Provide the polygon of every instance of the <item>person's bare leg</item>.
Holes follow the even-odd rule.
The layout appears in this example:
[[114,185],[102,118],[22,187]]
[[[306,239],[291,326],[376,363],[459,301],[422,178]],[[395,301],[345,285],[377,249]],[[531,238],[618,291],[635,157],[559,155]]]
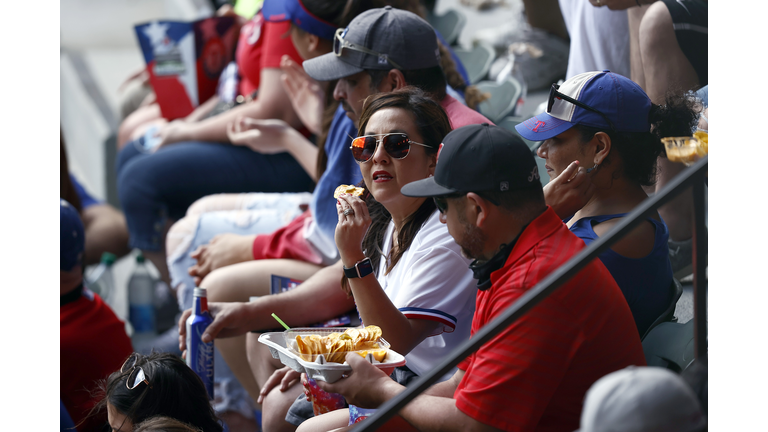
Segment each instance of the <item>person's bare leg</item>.
[[[201,286],[208,290],[208,301],[213,302],[248,302],[251,296],[265,296],[270,294],[270,278],[272,274],[303,280],[308,278],[320,269],[318,265],[292,260],[261,260],[237,264],[221,268],[212,272],[202,281]],[[237,337],[215,340],[216,346],[238,380],[255,402],[258,398],[260,387],[253,375],[246,355],[245,335]]]
[[[658,1],[651,5],[642,20],[639,31],[640,41],[640,49],[646,85],[645,89],[654,104],[664,104],[665,94],[671,90],[690,90],[698,88],[699,84],[696,72],[677,43],[671,15],[663,2]],[[686,240],[690,238],[693,219],[693,202],[691,190],[688,189],[666,205],[659,208],[659,212],[669,228],[670,239],[674,241]],[[656,191],[660,190],[686,167],[681,164],[671,162],[661,156],[658,160],[658,177]]]
[[[262,402],[262,426],[265,431],[285,432],[294,431],[297,427],[285,421],[285,416],[293,403],[299,395],[303,393],[303,386],[297,382],[285,391],[281,391],[279,383],[267,394]],[[258,342],[259,333],[249,333],[246,338],[249,363],[258,383],[261,387],[274,371],[284,366],[279,360],[272,357],[267,346]]]
[[98,263],[103,253],[108,252],[115,254],[119,258],[131,252],[128,244],[129,236],[125,218],[121,212],[107,204],[97,204],[88,207],[81,212],[85,229],[85,248],[84,252],[85,266]]
[[684,54],[677,42],[670,13],[663,2],[657,1],[650,6],[642,20],[639,30],[640,46],[640,51],[646,83],[645,89],[654,104],[663,104],[665,95],[670,90],[680,89],[685,91],[697,89],[699,85],[698,78],[695,70]]
[[532,27],[547,31],[549,33],[559,37],[566,41],[570,40],[567,30],[559,5],[558,0],[523,0],[526,15],[528,23]]
[[329,413],[314,417],[303,423],[298,427],[297,431],[304,432],[323,432],[333,430],[347,426],[349,421],[349,409],[341,409]]
[[630,38],[630,66],[631,74],[630,79],[638,84],[645,90],[646,88],[642,59],[640,51],[639,30],[642,19],[649,6],[645,5],[641,7],[631,8],[627,10],[629,34]]

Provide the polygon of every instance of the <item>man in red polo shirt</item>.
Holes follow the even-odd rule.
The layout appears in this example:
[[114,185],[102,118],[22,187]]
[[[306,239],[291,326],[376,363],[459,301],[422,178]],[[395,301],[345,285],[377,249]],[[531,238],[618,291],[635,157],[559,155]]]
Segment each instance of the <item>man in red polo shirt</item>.
[[[591,384],[604,375],[631,365],[645,365],[641,343],[628,305],[616,283],[600,260],[594,260],[576,275],[460,364],[459,369],[452,379],[435,385],[404,408],[399,414],[418,430],[441,430],[572,431],[578,428],[583,399]],[[466,255],[477,260],[470,265],[479,283],[472,335],[501,314],[522,295],[584,248],[584,242],[571,233],[545,201],[534,158],[527,146],[513,132],[485,124],[459,128],[448,135],[440,152],[434,177],[408,184],[402,188],[403,195],[434,197],[443,221]],[[351,404],[365,408],[374,408],[402,391],[403,387],[358,356],[351,355],[346,358],[353,370],[349,377],[333,384],[321,383],[324,390],[343,394]]]

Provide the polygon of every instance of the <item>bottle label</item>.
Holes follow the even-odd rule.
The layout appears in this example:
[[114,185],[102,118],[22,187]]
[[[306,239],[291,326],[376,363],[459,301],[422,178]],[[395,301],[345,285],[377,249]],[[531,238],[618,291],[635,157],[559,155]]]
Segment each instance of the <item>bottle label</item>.
[[213,387],[214,345],[212,341],[208,343],[202,342],[202,334],[211,322],[210,316],[206,314],[202,316],[191,315],[187,322],[187,346],[186,363],[202,380],[208,392],[210,399],[213,399]]
[[131,304],[129,310],[130,321],[135,333],[155,332],[155,315],[154,306],[151,304]]

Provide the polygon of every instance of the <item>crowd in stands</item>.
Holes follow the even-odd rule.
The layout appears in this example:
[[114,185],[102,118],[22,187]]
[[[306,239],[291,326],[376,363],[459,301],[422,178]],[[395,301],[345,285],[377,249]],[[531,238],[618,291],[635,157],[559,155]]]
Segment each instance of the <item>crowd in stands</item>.
[[[92,197],[69,170],[63,131],[61,135],[60,306],[61,431],[325,431],[350,429],[357,409],[376,409],[429,371],[553,272],[622,221],[630,212],[687,168],[667,159],[661,138],[708,130],[707,0],[523,0],[525,29],[506,27],[483,32],[497,44],[538,44],[543,54],[522,59],[518,76],[546,81],[549,98],[534,115],[509,128],[494,125],[478,108],[485,96],[470,84],[464,65],[427,19],[435,3],[415,0],[265,0],[254,16],[241,16],[227,3],[215,13],[234,17],[239,30],[234,63],[239,75],[236,104],[215,95],[183,119],[165,119],[150,85],[134,86],[118,132],[117,182],[120,210]],[[647,366],[641,340],[675,300],[675,281],[691,273],[693,206],[689,191],[650,215],[560,287],[458,365],[391,419],[382,430],[631,431],[705,432],[707,425],[707,362],[702,357],[681,373]],[[334,383],[313,380],[276,360],[258,337],[277,328],[275,314],[289,327],[306,327],[343,316],[353,325],[376,325],[405,363],[389,375],[354,353],[346,357],[351,370]],[[84,271],[107,251],[120,257],[138,249],[150,260],[179,303],[178,325],[158,336],[152,353],[140,353],[112,308],[84,283]],[[205,288],[213,321],[201,338],[215,344],[214,398],[210,401],[203,382],[183,361],[194,287]],[[336,411],[316,413],[308,395],[317,389],[344,396]],[[294,289],[276,293],[273,275],[298,281]],[[359,185],[363,194],[333,194],[339,185]],[[536,158],[542,158],[550,181],[543,185]],[[146,149],[143,141],[153,134],[158,146]],[[525,140],[540,143],[533,152]],[[130,78],[146,80],[144,71]]]

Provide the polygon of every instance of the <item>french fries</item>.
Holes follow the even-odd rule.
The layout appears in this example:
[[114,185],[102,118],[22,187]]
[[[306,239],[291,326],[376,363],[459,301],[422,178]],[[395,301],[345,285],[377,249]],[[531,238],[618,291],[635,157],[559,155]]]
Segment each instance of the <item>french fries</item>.
[[372,325],[361,329],[348,329],[343,333],[333,333],[322,337],[318,335],[296,336],[296,345],[301,358],[307,361],[315,361],[317,355],[324,354],[327,362],[344,363],[347,352],[356,352],[364,357],[370,352],[377,361],[381,362],[386,357],[386,349],[382,349],[379,343],[382,333],[381,329],[377,326]]

